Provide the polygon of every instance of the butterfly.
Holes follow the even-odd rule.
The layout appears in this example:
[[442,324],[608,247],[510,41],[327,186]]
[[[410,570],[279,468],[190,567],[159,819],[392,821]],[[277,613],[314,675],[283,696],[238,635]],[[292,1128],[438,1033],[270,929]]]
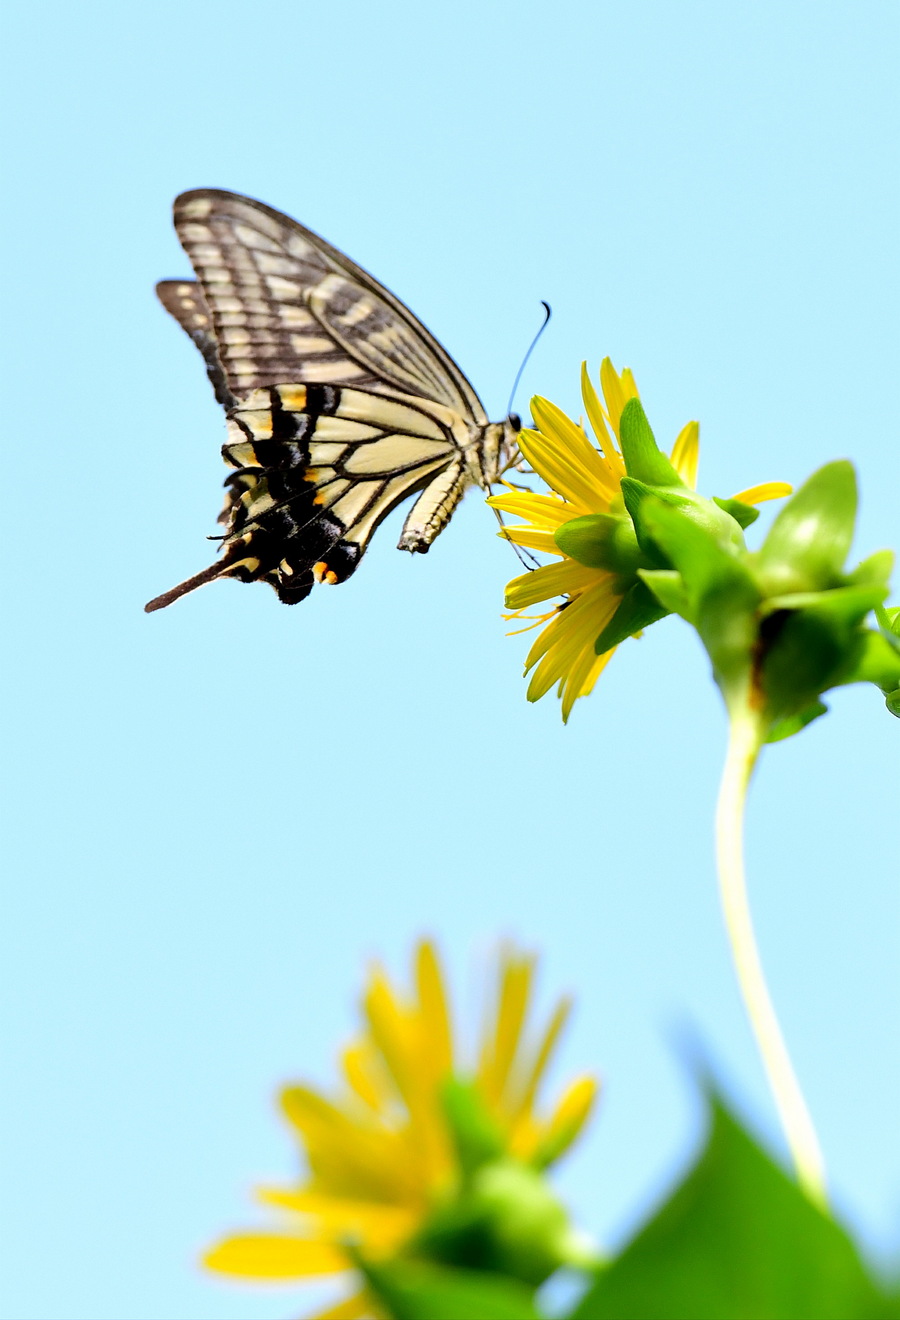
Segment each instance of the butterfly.
[[518,417],[491,423],[474,389],[446,351],[402,302],[338,250],[292,219],[258,201],[227,191],[203,188],[181,194],[174,203],[174,226],[197,280],[166,280],[157,285],[158,298],[200,349],[217,398],[226,410],[227,438],[221,453],[230,470],[220,522],[225,529],[216,563],[147,603],[147,612],[160,609],[203,584],[222,577],[269,582],[282,602],[293,604],[307,598],[315,582],[342,583],[355,571],[377,526],[403,499],[419,493],[402,528],[398,548],[424,554],[446,525],[465,490],[472,485],[488,490],[517,458]]

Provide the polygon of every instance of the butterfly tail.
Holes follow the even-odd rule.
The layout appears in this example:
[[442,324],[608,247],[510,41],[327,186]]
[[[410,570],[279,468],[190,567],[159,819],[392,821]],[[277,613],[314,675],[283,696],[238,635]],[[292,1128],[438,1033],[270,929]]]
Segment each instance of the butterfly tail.
[[216,579],[229,569],[229,564],[225,561],[219,561],[158,596],[146,604],[144,608],[145,612],[150,613],[166,607],[184,595],[189,593],[203,585]]

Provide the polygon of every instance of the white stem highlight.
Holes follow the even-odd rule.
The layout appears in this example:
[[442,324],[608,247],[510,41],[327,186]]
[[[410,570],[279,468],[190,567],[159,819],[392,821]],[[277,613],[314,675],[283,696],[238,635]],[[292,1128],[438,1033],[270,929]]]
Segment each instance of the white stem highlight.
[[819,1142],[795,1073],[768,990],[756,943],[747,895],[743,850],[744,811],[748,786],[761,744],[760,722],[750,709],[732,709],[729,742],[716,811],[716,847],[720,896],[734,964],[742,996],[801,1185],[811,1199],[824,1209],[827,1205],[824,1165]]

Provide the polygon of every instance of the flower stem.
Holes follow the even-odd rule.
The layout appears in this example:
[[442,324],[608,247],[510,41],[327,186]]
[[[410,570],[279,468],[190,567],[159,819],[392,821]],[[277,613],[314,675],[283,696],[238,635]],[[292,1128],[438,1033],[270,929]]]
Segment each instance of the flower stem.
[[743,824],[747,789],[760,749],[763,732],[760,719],[748,706],[738,702],[732,708],[728,750],[724,767],[716,814],[716,844],[720,897],[740,990],[801,1186],[810,1198],[824,1209],[827,1205],[823,1159],[813,1124],[795,1073],[767,987],[755,938],[747,895],[743,851]]

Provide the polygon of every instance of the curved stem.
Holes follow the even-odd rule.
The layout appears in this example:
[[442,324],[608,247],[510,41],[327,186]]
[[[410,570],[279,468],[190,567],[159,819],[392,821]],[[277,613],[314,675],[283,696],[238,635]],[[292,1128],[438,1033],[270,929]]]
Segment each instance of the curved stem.
[[789,1056],[765,980],[755,938],[747,895],[743,854],[743,828],[746,793],[762,740],[761,722],[751,709],[732,708],[728,751],[724,767],[716,813],[716,845],[720,895],[735,968],[742,996],[796,1169],[799,1182],[811,1199],[824,1208],[827,1203],[823,1160],[816,1133]]

